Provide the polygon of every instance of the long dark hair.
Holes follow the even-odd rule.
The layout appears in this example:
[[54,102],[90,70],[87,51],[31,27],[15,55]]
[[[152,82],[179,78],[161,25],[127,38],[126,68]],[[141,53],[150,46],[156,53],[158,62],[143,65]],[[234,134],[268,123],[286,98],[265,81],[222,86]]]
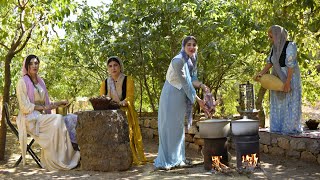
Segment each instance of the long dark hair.
[[28,72],[28,67],[30,63],[31,60],[35,58],[36,59],[37,59],[40,64],[40,61],[38,57],[35,55],[31,54],[26,57],[25,66],[25,67]]
[[[28,73],[28,67],[32,59],[34,59],[34,58],[38,60],[39,64],[40,62],[39,58],[35,55],[31,54],[30,56],[29,54],[26,58],[25,63],[25,67]],[[29,74],[26,74],[30,79],[34,86],[35,88],[36,86]]]

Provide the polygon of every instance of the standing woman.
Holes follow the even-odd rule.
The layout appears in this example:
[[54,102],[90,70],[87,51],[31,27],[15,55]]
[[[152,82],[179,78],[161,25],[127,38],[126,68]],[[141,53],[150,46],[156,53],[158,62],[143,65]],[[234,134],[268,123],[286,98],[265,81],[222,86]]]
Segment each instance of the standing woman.
[[185,156],[185,128],[184,124],[185,116],[187,116],[188,122],[188,129],[192,124],[192,106],[196,99],[202,109],[205,109],[205,103],[196,94],[195,87],[201,88],[205,91],[209,91],[206,85],[199,82],[197,78],[197,41],[195,37],[191,36],[186,36],[182,42],[182,47],[180,53],[172,59],[166,74],[166,80],[163,87],[160,99],[158,114],[158,126],[159,142],[158,155],[154,163],[154,167],[162,169],[170,169],[177,166],[183,166],[188,165]]
[[125,111],[128,121],[129,127],[129,131],[130,147],[132,152],[133,158],[133,165],[140,165],[146,163],[146,158],[144,154],[144,150],[143,146],[142,137],[139,125],[137,114],[134,108],[134,82],[132,77],[123,74],[124,70],[123,64],[120,58],[116,56],[111,56],[107,61],[107,66],[108,72],[110,76],[106,80],[102,82],[100,89],[100,96],[105,95],[109,97],[114,101],[118,103],[121,107],[121,109]]
[[274,25],[269,28],[268,33],[269,39],[272,44],[271,52],[267,59],[267,63],[262,71],[257,74],[256,77],[260,77],[268,71],[272,66],[272,74],[280,78],[284,85],[283,91],[270,91],[270,131],[283,134],[292,134],[301,133],[302,130],[300,121],[301,117],[301,83],[300,72],[297,59],[297,48],[295,43],[291,41],[287,41],[287,31],[282,27],[278,25]]
[[[50,103],[48,93],[44,81],[38,75],[40,61],[38,57],[34,55],[28,55],[23,63],[22,70],[22,78],[18,81],[16,89],[18,102],[19,102],[19,113],[17,119],[17,123],[19,134],[19,139],[21,150],[22,150],[23,164],[25,164],[25,156],[27,148],[27,133],[30,134],[41,147],[41,165],[48,170],[68,170],[77,166],[80,159],[80,155],[79,151],[75,151],[72,145],[72,142],[67,128],[63,116],[59,114],[51,114],[51,109],[53,109],[60,105],[66,105],[68,101],[63,101]],[[68,123],[71,124],[77,121],[72,121]]]

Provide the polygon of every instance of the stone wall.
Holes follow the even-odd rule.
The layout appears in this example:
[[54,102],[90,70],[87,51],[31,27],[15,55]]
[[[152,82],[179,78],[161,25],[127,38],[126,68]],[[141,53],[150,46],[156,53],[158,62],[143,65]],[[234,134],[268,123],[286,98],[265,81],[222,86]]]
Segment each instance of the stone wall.
[[[276,156],[285,156],[289,158],[293,158],[300,159],[304,161],[320,164],[320,138],[300,137],[287,136],[283,135],[275,134],[263,131],[259,131],[260,141],[260,153],[265,153],[270,154]],[[157,117],[152,114],[148,114],[146,113],[139,117],[140,123],[140,127],[142,132],[143,138],[152,139],[158,140],[158,126]],[[199,118],[195,118],[193,125],[185,134],[186,148],[190,148],[197,151],[201,151],[204,145],[204,140],[200,137],[199,132],[199,128],[197,124]],[[234,149],[234,144],[232,143],[232,139],[230,139],[230,148]]]
[[277,156],[285,156],[291,158],[301,159],[301,160],[320,164],[320,138],[301,137],[297,137],[282,135],[266,132],[259,131],[260,139],[260,151],[264,153],[266,153]]

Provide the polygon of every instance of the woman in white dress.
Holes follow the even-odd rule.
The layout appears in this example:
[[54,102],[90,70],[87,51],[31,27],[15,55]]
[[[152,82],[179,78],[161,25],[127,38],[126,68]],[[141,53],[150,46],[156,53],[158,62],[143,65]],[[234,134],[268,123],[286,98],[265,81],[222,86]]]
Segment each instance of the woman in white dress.
[[68,170],[77,166],[80,159],[80,152],[74,150],[63,116],[58,114],[51,114],[51,110],[60,105],[64,105],[68,103],[67,101],[63,101],[50,103],[48,93],[43,79],[38,76],[39,64],[40,62],[37,56],[33,55],[28,55],[23,63],[22,72],[22,77],[18,82],[16,88],[19,105],[19,112],[17,120],[17,124],[19,133],[19,138],[20,146],[22,151],[23,163],[25,166],[25,156],[27,148],[27,133],[30,134],[41,147],[41,165],[48,170]]

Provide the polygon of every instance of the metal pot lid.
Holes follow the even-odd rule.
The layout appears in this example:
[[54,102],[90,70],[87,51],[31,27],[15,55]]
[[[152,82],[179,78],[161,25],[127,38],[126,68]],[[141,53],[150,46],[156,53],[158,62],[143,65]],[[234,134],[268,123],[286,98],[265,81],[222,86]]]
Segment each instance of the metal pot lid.
[[225,122],[229,122],[232,120],[222,119],[210,119],[206,120],[197,122],[200,123],[218,123]]
[[232,120],[231,123],[246,123],[255,122],[259,122],[259,120],[247,119],[241,119],[237,120]]

